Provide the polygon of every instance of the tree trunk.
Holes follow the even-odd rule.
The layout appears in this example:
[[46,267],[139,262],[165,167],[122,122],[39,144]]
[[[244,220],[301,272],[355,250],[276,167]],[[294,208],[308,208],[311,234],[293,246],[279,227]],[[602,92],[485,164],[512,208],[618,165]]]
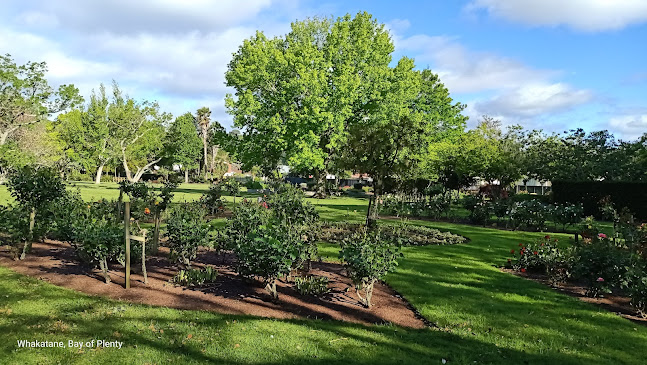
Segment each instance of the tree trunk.
[[6,131],[2,133],[0,133],[0,146],[5,144],[8,137],[10,131]]
[[144,284],[148,284],[146,266],[146,259],[145,248],[146,250],[145,244],[145,240],[146,236],[144,233],[143,238],[144,236],[144,241],[140,244],[142,244],[142,254],[141,258],[142,262],[142,273],[144,280]]
[[126,173],[126,177],[128,181],[133,182],[134,182],[133,179],[131,172],[124,155],[124,158],[122,162],[124,169]]
[[208,125],[204,124],[203,123],[202,128],[203,145],[204,159],[204,173],[205,179],[207,179],[208,167],[208,151],[207,153],[208,147],[207,143],[208,129]]
[[157,254],[159,247],[159,236],[161,219],[160,216],[161,213],[158,211],[156,211],[154,219],[155,219],[154,225],[153,239],[151,249],[152,254]]
[[102,274],[104,277],[106,285],[107,283],[108,285],[111,281],[111,279],[108,273],[107,260],[104,258],[102,258],[99,262],[101,270],[102,270]]
[[26,256],[26,254],[30,252],[31,251],[32,243],[34,239],[34,229],[35,223],[36,209],[32,207],[32,210],[30,214],[29,233],[27,242],[23,245],[23,249],[20,258],[20,260],[24,260]]
[[278,300],[278,294],[276,288],[276,280],[272,280],[274,281],[267,283],[265,289],[269,292],[273,299],[274,300]]
[[366,223],[367,227],[373,227],[376,223],[378,218],[379,212],[379,200],[381,196],[382,188],[382,182],[380,178],[374,176],[374,191],[372,199],[369,200],[369,206],[367,212],[367,216]]
[[212,147],[211,170],[212,177],[213,179],[213,174],[215,170],[215,166],[216,156],[218,152],[219,148],[220,147],[213,145],[215,146],[210,146]]
[[189,182],[189,169],[187,168],[185,168],[184,173],[184,182],[187,183]]
[[103,170],[105,165],[103,162],[97,169],[95,180],[95,184],[97,184],[97,185],[101,183],[101,179],[103,172]]
[[316,184],[316,188],[315,197],[319,198],[324,199],[327,197],[326,186],[326,182],[327,172],[325,171],[317,171],[315,172]]

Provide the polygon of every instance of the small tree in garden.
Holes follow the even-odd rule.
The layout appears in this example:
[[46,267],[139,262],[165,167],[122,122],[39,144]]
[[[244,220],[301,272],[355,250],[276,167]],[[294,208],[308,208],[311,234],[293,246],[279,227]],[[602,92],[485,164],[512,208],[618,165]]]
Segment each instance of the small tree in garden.
[[0,243],[2,243],[10,246],[15,260],[17,258],[20,252],[20,245],[24,245],[29,238],[30,234],[29,229],[29,213],[19,206],[15,205],[4,206],[0,204],[0,230],[3,234],[0,237]]
[[[38,169],[28,166],[17,171],[10,175],[8,187],[11,194],[22,208],[30,212],[29,234],[23,247],[20,259],[24,259],[26,255],[31,249],[32,241],[41,234],[34,235],[37,214],[46,212],[49,205],[54,201],[62,197],[66,192],[64,183],[61,178],[59,173],[50,168],[42,168]],[[45,216],[39,216],[38,219],[45,219]]]
[[261,277],[266,284],[266,288],[273,298],[277,300],[276,281],[279,277],[287,275],[294,269],[300,267],[316,253],[316,232],[314,228],[318,217],[312,206],[304,201],[303,193],[296,188],[280,185],[275,188],[276,193],[260,203],[244,200],[235,211],[233,216],[228,220],[227,228],[223,234],[226,245],[235,251],[238,261],[238,272],[243,275]]
[[240,274],[248,276],[259,276],[263,278],[267,290],[275,300],[279,298],[276,288],[276,280],[280,277],[288,275],[291,271],[295,262],[303,253],[304,242],[298,232],[283,224],[271,222],[255,228],[247,235],[245,243],[238,246],[236,250],[238,261],[238,270]]
[[203,221],[205,213],[200,205],[191,203],[186,203],[174,207],[170,210],[167,225],[167,244],[171,251],[171,257],[178,260],[183,265],[190,266],[192,260],[196,258],[198,247],[208,243],[209,228]]
[[116,219],[109,219],[102,218],[98,219],[90,219],[86,221],[80,233],[81,249],[83,254],[93,262],[98,262],[107,284],[111,282],[108,272],[108,261],[117,257],[121,250],[125,239],[123,225]]
[[217,183],[210,186],[208,191],[203,194],[200,199],[200,202],[210,214],[214,214],[220,211],[224,210],[225,203],[222,197],[222,192],[223,188],[221,183]]
[[222,188],[228,192],[229,194],[233,196],[234,200],[233,201],[235,205],[235,199],[239,192],[241,186],[239,182],[233,178],[227,178],[223,183]]
[[[371,306],[371,300],[375,282],[380,279],[390,271],[394,270],[397,265],[398,258],[402,257],[399,244],[394,244],[392,240],[386,239],[382,236],[380,229],[370,230],[365,229],[357,232],[343,241],[341,245],[340,258],[344,263],[349,275],[352,280],[361,303],[368,308]],[[366,292],[363,298],[360,291]]]

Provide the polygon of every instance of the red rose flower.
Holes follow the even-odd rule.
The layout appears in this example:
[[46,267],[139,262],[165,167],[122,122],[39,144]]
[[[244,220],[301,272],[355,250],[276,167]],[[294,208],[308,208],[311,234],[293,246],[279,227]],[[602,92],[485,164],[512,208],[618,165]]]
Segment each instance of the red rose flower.
[[533,254],[536,255],[538,254],[538,251],[534,251]]
[[509,253],[514,254],[515,252],[515,250],[513,249],[509,251],[511,252]]
[[550,240],[550,235],[546,235],[544,238],[548,240],[549,238]]
[[523,243],[519,243],[518,246],[521,247],[523,246]]
[[521,268],[520,272],[521,271],[523,273],[527,272],[526,271],[526,269],[525,268]]

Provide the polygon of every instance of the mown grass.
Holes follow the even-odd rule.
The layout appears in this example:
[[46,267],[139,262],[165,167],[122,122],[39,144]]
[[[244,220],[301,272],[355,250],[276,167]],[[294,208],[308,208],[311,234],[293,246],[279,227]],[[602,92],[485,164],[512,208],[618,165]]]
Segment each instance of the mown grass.
[[[647,356],[647,327],[629,321],[595,306],[561,294],[545,286],[500,271],[497,266],[503,263],[519,242],[527,242],[545,234],[502,230],[440,222],[410,221],[408,222],[450,231],[471,238],[469,244],[404,248],[405,255],[396,272],[388,275],[386,281],[412,303],[416,309],[439,328],[413,330],[390,326],[363,326],[331,321],[305,320],[285,321],[134,305],[85,295],[22,276],[0,266],[0,339],[0,358],[2,363],[244,363],[249,364],[310,363],[355,363],[360,364],[393,363],[440,363],[445,358],[449,363],[536,364],[550,363],[573,364],[613,363],[642,364]],[[17,349],[17,339],[86,341],[99,338],[124,341],[124,348],[80,352],[72,349]],[[366,199],[336,198],[328,200],[313,200],[323,219],[360,221],[366,210]],[[320,253],[328,259],[336,259],[338,247],[322,243]],[[554,234],[564,242],[571,236]],[[191,196],[200,194],[187,192]]]

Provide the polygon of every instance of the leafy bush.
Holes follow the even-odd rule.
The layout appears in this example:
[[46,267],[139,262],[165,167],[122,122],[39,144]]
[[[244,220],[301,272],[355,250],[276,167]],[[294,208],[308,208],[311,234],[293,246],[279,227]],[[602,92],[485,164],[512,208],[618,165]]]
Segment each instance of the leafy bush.
[[327,277],[321,276],[308,276],[304,277],[297,277],[294,279],[295,287],[301,295],[314,295],[316,296],[323,295],[329,292],[330,290],[328,286],[329,280]]
[[189,266],[197,254],[198,246],[207,245],[208,241],[209,228],[203,221],[205,213],[203,209],[199,204],[191,203],[186,203],[175,206],[170,209],[166,229],[167,245],[170,249],[172,259],[177,259],[181,264]]
[[257,180],[249,180],[245,183],[245,187],[248,189],[253,189],[257,190],[265,188],[264,187],[261,181]]
[[[370,230],[364,229],[357,232],[343,241],[341,245],[340,257],[344,264],[351,280],[352,280],[361,303],[368,308],[371,304],[372,293],[375,282],[380,279],[387,273],[396,268],[398,258],[402,257],[399,246],[392,243],[391,240],[385,239],[382,232],[379,228],[374,230]],[[363,289],[365,293],[364,298],[360,293]]]
[[313,206],[305,201],[303,194],[299,189],[287,184],[282,184],[274,186],[275,194],[268,197],[266,201],[254,202],[246,200],[235,209],[233,217],[229,218],[224,233],[220,236],[222,245],[234,250],[238,259],[238,272],[243,275],[262,277],[266,284],[266,288],[274,298],[278,297],[276,290],[276,281],[280,276],[289,274],[292,269],[301,267],[316,255],[317,249],[316,243],[318,215]]
[[234,248],[237,258],[238,271],[241,275],[262,277],[266,285],[266,289],[275,300],[279,297],[276,289],[276,279],[290,273],[296,262],[303,259],[305,244],[299,232],[294,230],[290,226],[276,222],[269,222],[266,224],[254,227],[240,243]]
[[77,181],[88,182],[93,180],[92,176],[86,173],[81,173],[80,171],[76,170],[72,170],[68,175],[67,177],[68,181]]
[[630,253],[614,245],[612,241],[605,238],[592,240],[589,244],[585,242],[580,244],[576,247],[574,256],[576,257],[573,272],[576,277],[584,280],[588,286],[586,294],[589,296],[595,297],[603,293],[609,293],[615,288],[619,288],[626,274],[627,268],[630,264]]
[[292,224],[299,225],[311,225],[319,219],[319,215],[314,206],[305,200],[304,194],[301,190],[290,184],[281,184],[275,188],[275,193],[265,198],[265,202],[275,218],[281,222],[288,221]]
[[487,224],[492,214],[492,207],[490,203],[481,195],[466,195],[462,200],[462,206],[470,212],[469,219],[472,223],[479,224]]
[[222,188],[221,184],[212,184],[209,188],[208,192],[204,193],[201,197],[200,202],[210,214],[215,214],[224,211],[225,203],[224,199],[222,197]]
[[19,206],[13,205],[6,206],[0,205],[0,242],[11,247],[12,252],[14,259],[17,258],[20,252],[20,246],[24,244],[29,238],[29,213]]
[[172,278],[172,282],[176,284],[181,285],[194,287],[205,286],[203,285],[214,283],[216,280],[218,275],[218,271],[210,266],[206,266],[208,267],[197,269],[193,269],[181,270]]
[[98,263],[102,271],[107,284],[111,281],[108,272],[108,261],[117,258],[123,248],[123,243],[125,242],[124,229],[122,224],[116,220],[101,219],[87,219],[79,228],[78,238],[77,242],[80,244],[79,251],[80,255],[83,260],[87,260],[93,263]]
[[41,168],[37,169],[30,166],[26,166],[10,174],[8,184],[8,188],[11,194],[22,208],[31,212],[31,219],[33,226],[29,231],[29,239],[25,242],[20,258],[24,259],[25,255],[31,250],[31,242],[35,239],[40,238],[45,235],[51,218],[50,214],[46,214],[48,206],[54,201],[62,197],[66,192],[66,187],[58,172],[50,168]]
[[227,178],[221,182],[221,186],[223,190],[227,191],[230,195],[234,197],[234,203],[235,201],[235,197],[239,195],[237,194],[240,192],[241,184],[234,178]]
[[518,202],[512,203],[509,213],[510,218],[516,228],[524,227],[528,229],[541,230],[545,228],[545,223],[548,217],[549,211],[548,206],[534,199]]
[[637,310],[640,315],[647,318],[647,261],[639,258],[637,260],[634,256],[634,262],[627,270],[625,279],[622,284],[623,288],[627,291],[631,300],[630,304]]
[[[96,217],[105,217],[105,214],[96,214],[96,211],[91,210],[91,205],[83,201],[78,191],[66,193],[63,197],[53,201],[49,209],[53,223],[50,229],[49,235],[53,238],[62,241],[73,243],[80,241],[83,227],[92,212],[94,212]],[[112,213],[115,213],[113,204]]]
[[562,224],[562,230],[565,230],[567,226],[570,226],[581,222],[583,215],[583,208],[581,204],[577,205],[555,205],[550,211],[550,216],[553,221],[557,224]]
[[528,271],[541,272],[547,274],[551,283],[554,284],[564,282],[570,277],[572,268],[571,252],[568,250],[560,249],[557,239],[553,239],[548,235],[527,245],[520,243],[517,250],[510,251],[514,255],[514,259],[508,260],[510,266],[515,270],[524,272]]

